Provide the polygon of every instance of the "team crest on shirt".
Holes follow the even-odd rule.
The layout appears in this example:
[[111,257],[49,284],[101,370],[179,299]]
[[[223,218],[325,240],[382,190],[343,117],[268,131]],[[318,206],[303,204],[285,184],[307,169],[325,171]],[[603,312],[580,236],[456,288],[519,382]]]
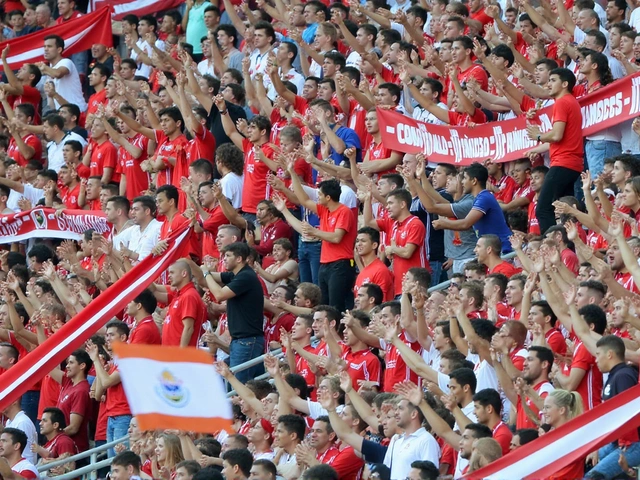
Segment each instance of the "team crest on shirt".
[[336,222],[336,219],[334,218],[330,218],[329,221],[329,225],[331,226],[335,226]]
[[170,370],[164,369],[158,379],[160,384],[156,386],[156,392],[162,400],[166,402],[170,406],[176,408],[183,408],[188,402],[190,397],[189,392],[183,385],[183,382],[169,371]]
[[403,231],[402,233],[401,231],[400,238],[405,239],[407,235],[407,232]]

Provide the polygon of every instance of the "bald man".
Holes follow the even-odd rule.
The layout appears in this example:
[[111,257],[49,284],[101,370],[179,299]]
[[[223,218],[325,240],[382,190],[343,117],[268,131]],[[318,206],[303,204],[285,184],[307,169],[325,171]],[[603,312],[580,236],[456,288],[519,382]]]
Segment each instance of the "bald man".
[[192,278],[192,271],[188,262],[184,260],[177,260],[168,270],[170,282],[170,286],[153,285],[154,294],[159,301],[169,304],[162,331],[162,345],[186,347],[197,347],[203,324],[207,319],[206,306],[195,288]]

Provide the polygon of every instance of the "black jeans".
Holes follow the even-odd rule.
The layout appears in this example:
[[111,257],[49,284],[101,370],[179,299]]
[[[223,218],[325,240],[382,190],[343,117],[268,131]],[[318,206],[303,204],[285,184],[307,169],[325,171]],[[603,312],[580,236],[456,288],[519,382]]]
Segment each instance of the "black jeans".
[[319,284],[322,294],[322,303],[330,305],[342,312],[348,309],[352,309],[354,305],[353,289],[356,277],[355,264],[354,260],[339,260],[334,262],[321,264],[319,271]]
[[580,172],[563,167],[551,167],[546,175],[540,192],[536,209],[536,214],[539,224],[541,233],[544,235],[547,229],[556,224],[554,209],[552,203],[563,196],[573,196],[574,192],[573,185],[580,176]]

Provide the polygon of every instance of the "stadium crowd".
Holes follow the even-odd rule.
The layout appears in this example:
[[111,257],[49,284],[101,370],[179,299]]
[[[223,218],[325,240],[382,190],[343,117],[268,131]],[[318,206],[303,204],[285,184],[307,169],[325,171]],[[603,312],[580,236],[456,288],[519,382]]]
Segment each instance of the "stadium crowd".
[[[63,37],[45,35],[43,62],[10,69],[11,43],[2,50],[4,79],[0,86],[0,208],[3,216],[45,205],[62,217],[72,210],[103,211],[112,230],[106,235],[87,229],[81,241],[37,239],[7,244],[0,254],[0,369],[7,372],[145,257],[163,254],[173,233],[192,227],[187,256],[177,261],[78,350],[5,410],[0,438],[0,475],[7,480],[39,479],[37,467],[127,436],[129,440],[109,450],[112,480],[276,480],[426,480],[463,477],[503,457],[638,384],[640,356],[640,122],[630,120],[583,137],[580,98],[640,70],[640,11],[633,0],[465,0],[375,0],[343,2],[271,0],[188,0],[174,10],[122,19],[115,49],[99,44],[67,58]],[[130,408],[111,349],[118,342],[208,349],[217,370],[233,390],[233,432],[141,431]],[[389,149],[384,143],[375,108],[392,110],[430,124],[468,127],[520,117],[533,119],[540,108],[552,107],[550,130],[531,124],[526,133],[538,145],[517,161],[474,163],[463,167]],[[635,430],[557,470],[550,479],[637,478],[640,465],[640,434]],[[19,37],[83,16],[74,0],[36,3],[4,0],[3,39]],[[50,478],[83,466],[87,459],[50,468]],[[264,363],[232,373],[231,368],[265,354]],[[449,288],[427,292],[447,279]]]

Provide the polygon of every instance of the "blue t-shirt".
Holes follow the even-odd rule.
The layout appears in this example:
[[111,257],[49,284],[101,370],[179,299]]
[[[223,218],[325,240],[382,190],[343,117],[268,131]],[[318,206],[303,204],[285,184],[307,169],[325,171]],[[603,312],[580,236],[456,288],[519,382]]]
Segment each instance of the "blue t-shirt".
[[[347,127],[340,126],[335,132],[336,136],[340,138],[345,144],[346,148],[356,148],[356,163],[362,162],[362,151],[360,139],[354,130]],[[344,155],[339,153],[331,146],[331,157],[336,165],[340,166],[342,162],[348,160]],[[320,144],[320,136],[316,136],[316,145],[319,150]],[[330,125],[331,129],[336,125]]]
[[483,217],[472,226],[478,237],[487,234],[494,234],[498,236],[502,243],[502,253],[507,253],[512,251],[509,239],[512,233],[506,222],[504,214],[493,194],[487,190],[483,190],[476,196],[471,210],[477,210],[483,213]]

